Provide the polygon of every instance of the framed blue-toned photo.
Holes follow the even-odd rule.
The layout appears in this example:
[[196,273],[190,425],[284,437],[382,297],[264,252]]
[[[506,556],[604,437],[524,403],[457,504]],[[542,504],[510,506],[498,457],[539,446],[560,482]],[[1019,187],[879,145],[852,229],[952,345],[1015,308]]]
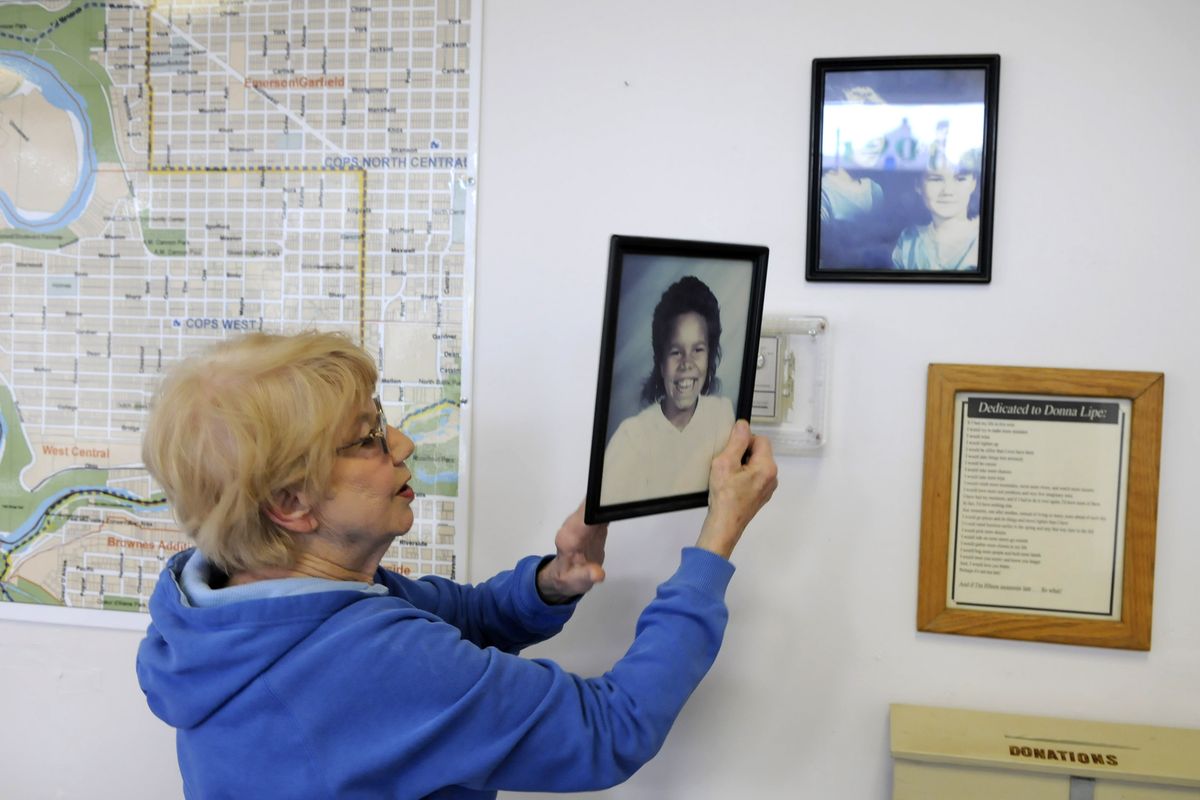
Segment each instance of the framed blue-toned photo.
[[706,505],[709,469],[713,457],[724,448],[735,420],[750,418],[756,372],[768,249],[760,246],[621,236],[612,236],[588,484],[584,520],[594,523]]
[[997,116],[1000,56],[996,55],[960,55],[813,59],[806,278],[811,281],[905,281],[986,283],[990,281]]

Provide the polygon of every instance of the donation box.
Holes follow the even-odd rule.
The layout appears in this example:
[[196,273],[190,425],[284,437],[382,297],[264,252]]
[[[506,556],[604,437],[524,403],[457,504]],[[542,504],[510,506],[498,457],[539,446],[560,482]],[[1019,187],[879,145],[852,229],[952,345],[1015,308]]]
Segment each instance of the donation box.
[[1200,730],[1095,722],[895,704],[890,707],[891,749],[893,760],[893,800],[1200,800]]

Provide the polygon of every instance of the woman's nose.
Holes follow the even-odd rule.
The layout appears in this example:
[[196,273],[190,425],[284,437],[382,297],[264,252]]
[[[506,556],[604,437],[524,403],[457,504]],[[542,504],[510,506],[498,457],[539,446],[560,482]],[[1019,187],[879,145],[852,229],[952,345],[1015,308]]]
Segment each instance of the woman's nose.
[[389,424],[387,430],[389,449],[394,461],[398,463],[404,461],[414,452],[415,446],[412,440],[408,437],[399,429]]

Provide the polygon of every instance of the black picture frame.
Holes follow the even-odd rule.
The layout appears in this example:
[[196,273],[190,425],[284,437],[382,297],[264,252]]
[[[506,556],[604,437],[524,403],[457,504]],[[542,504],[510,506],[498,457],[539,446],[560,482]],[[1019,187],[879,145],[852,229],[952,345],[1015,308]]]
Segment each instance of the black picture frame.
[[806,267],[807,281],[991,282],[992,244],[1000,55],[972,55],[824,58],[813,59]]
[[[707,505],[707,468],[717,444],[723,447],[734,419],[750,418],[769,249],[764,246],[614,235],[611,242],[590,462],[584,517],[591,524]],[[663,374],[652,340],[657,310],[660,354],[667,353],[669,341],[681,342],[689,355],[680,358],[676,381],[654,380]],[[719,318],[719,359],[711,358],[712,302],[715,298]],[[689,416],[683,430],[673,427],[664,409]],[[701,309],[689,321],[675,322],[692,309]],[[612,460],[607,480],[605,474],[606,452]],[[684,410],[692,396],[691,413]]]

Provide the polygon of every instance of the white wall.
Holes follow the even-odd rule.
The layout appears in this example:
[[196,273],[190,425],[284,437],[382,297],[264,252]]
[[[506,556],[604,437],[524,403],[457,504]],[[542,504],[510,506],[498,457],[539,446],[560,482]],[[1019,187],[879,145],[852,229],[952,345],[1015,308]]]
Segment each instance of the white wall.
[[[609,234],[624,233],[767,244],[771,249],[766,309],[828,316],[833,329],[831,440],[820,458],[781,458],[781,489],[738,547],[725,648],[655,761],[609,796],[627,798],[885,798],[890,790],[886,705],[905,702],[1200,728],[1200,633],[1193,616],[1200,606],[1194,488],[1200,429],[1190,409],[1200,404],[1200,357],[1193,305],[1200,296],[1199,141],[1200,4],[1187,0],[1140,3],[932,0],[923,3],[671,0],[512,0],[485,5],[475,388],[472,563],[477,577],[506,566],[518,552],[548,546],[556,526],[585,488]],[[1166,382],[1153,650],[1141,653],[916,633],[915,627],[926,365],[935,362],[1164,371]],[[979,52],[1002,54],[993,282],[986,286],[813,284],[803,280],[811,58],[825,56]],[[602,673],[630,641],[636,614],[694,536],[701,511],[614,524],[609,537],[609,582],[585,602],[566,633],[536,651],[584,674]]]
[[[526,552],[547,550],[557,525],[584,494],[609,234],[620,233],[760,243],[772,248],[766,310],[826,315],[834,328],[830,443],[819,458],[781,458],[781,488],[734,555],[739,569],[728,595],[732,619],[722,654],[656,759],[610,798],[883,798],[888,796],[887,704],[893,701],[1200,728],[1200,631],[1192,616],[1200,605],[1194,507],[1200,428],[1189,410],[1200,403],[1200,369],[1193,306],[1200,293],[1197,148],[1200,5],[1192,0],[1046,0],[819,3],[808,0],[506,0],[485,6],[471,508],[473,578],[484,578]],[[930,361],[1164,371],[1166,380],[1153,649],[1147,654],[915,633],[925,368]],[[820,56],[975,52],[1002,54],[993,282],[987,286],[810,284],[802,280],[811,58]],[[172,736],[146,710],[132,672],[138,634],[0,621],[4,735],[0,796],[28,798],[167,798],[179,795]],[[588,598],[563,636],[533,651],[584,674],[600,674],[626,649],[637,613],[695,535],[701,511],[613,524],[609,547],[609,582]]]

